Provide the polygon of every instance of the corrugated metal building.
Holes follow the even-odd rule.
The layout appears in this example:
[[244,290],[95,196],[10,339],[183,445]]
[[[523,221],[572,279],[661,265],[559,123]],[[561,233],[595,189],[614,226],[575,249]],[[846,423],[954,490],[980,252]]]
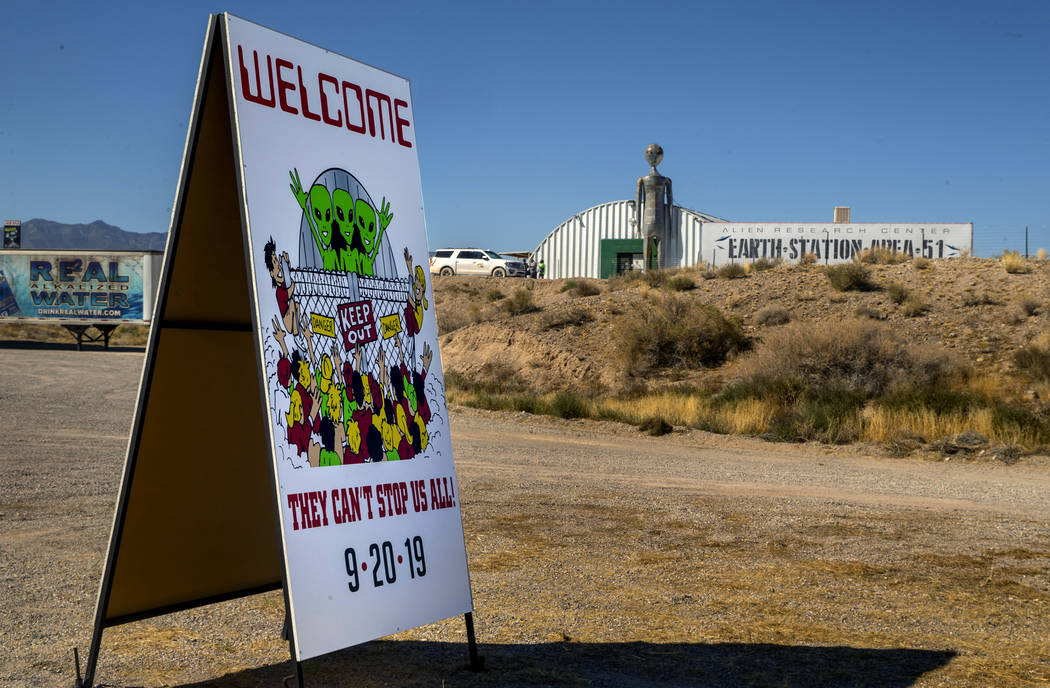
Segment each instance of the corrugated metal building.
[[[538,263],[542,260],[546,266],[545,276],[549,278],[583,277],[606,278],[631,269],[641,269],[643,261],[643,240],[637,232],[635,200],[620,200],[601,204],[576,214],[561,224],[542,240],[532,255]],[[671,232],[664,244],[664,267],[683,267],[701,264],[701,230],[703,222],[725,222],[712,216],[674,205]]]

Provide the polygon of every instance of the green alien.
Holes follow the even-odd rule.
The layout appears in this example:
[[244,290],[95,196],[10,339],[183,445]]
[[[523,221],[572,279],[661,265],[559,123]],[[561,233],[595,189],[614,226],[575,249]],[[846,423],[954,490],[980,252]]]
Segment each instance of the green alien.
[[[300,206],[306,215],[322,260],[323,268],[327,270],[336,270],[339,258],[337,251],[332,246],[332,226],[333,222],[332,209],[333,204],[331,195],[326,187],[321,184],[314,184],[311,188],[308,196],[303,190],[297,169],[288,173],[292,181],[290,187]],[[312,212],[308,209],[307,201]]]
[[355,228],[355,202],[349,192],[338,187],[333,193],[333,203],[335,210],[335,224],[337,233],[333,238],[333,246],[338,253],[337,268],[342,271],[358,273],[360,263],[359,256],[364,252]]
[[358,199],[355,204],[356,228],[356,245],[351,243],[351,250],[357,252],[357,270],[358,274],[373,275],[375,259],[382,239],[383,233],[393,217],[389,204],[384,197],[381,202],[381,207],[378,219],[378,227],[375,209],[365,199]]

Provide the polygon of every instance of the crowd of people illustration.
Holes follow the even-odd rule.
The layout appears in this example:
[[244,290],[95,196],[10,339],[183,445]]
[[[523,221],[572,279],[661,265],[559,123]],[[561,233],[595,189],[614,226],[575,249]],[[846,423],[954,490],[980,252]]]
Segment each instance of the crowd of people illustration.
[[275,293],[279,313],[272,318],[272,335],[279,348],[275,379],[288,396],[288,409],[283,413],[288,447],[299,457],[305,456],[311,467],[410,459],[426,451],[430,440],[427,427],[432,415],[425,384],[434,352],[425,341],[418,362],[406,353],[402,335],[413,338],[420,332],[427,307],[425,273],[420,265],[413,266],[412,256],[406,247],[404,254],[412,285],[400,315],[405,327],[383,335],[394,342],[399,360],[389,361],[382,345],[375,347],[374,360],[366,360],[361,344],[342,354],[340,341],[333,337],[327,350],[317,341],[323,337],[314,332],[296,297],[296,284],[289,273],[291,265],[287,252],[279,253],[272,238],[264,247],[264,258]]

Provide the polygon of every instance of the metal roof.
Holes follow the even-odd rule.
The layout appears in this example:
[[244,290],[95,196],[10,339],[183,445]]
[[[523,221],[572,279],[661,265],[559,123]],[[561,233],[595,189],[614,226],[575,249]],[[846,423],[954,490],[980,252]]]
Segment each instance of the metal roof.
[[[538,261],[543,260],[546,265],[546,277],[600,277],[600,241],[607,239],[640,239],[636,231],[634,200],[619,200],[599,204],[573,215],[549,233],[539,244],[533,253]],[[666,264],[679,267],[700,264],[700,235],[702,222],[726,222],[714,216],[674,205],[672,240],[667,245]]]

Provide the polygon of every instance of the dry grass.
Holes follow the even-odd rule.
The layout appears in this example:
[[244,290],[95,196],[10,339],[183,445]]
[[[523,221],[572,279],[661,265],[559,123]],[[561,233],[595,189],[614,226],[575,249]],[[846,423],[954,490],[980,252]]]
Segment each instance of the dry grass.
[[[512,370],[483,371],[467,380],[447,374],[450,401],[470,406],[561,416],[612,419],[636,425],[658,417],[676,426],[688,426],[721,433],[769,436],[787,440],[817,440],[833,443],[860,441],[881,442],[911,450],[922,444],[971,430],[986,436],[994,443],[1032,448],[1050,442],[1050,422],[1011,400],[1020,398],[1022,387],[992,375],[975,376],[946,353],[926,345],[917,347],[890,327],[859,319],[818,328],[796,322],[769,333],[758,349],[737,361],[735,375],[722,390],[681,387],[641,390],[619,396],[597,392],[584,396],[567,393],[532,395],[525,386],[514,390]],[[1050,391],[1050,334],[1025,349],[1032,362],[1019,353],[1018,366]],[[914,438],[901,445],[900,437]]]
[[1026,274],[1032,272],[1032,267],[1029,262],[1016,251],[1005,251],[999,260],[1007,273],[1012,274]]
[[881,246],[873,246],[860,252],[856,255],[855,260],[862,263],[873,264],[891,265],[903,263],[912,260],[910,255],[895,251],[889,247]]
[[746,267],[738,263],[730,263],[720,267],[717,271],[719,277],[727,279],[734,279],[741,278],[747,275],[748,271]]
[[[63,326],[46,324],[6,322],[0,324],[0,340],[51,342],[75,344],[75,339]],[[144,346],[148,343],[149,325],[118,325],[111,337],[110,342],[111,346],[122,347],[135,347]],[[100,334],[93,328],[88,331],[89,336]],[[84,344],[91,347],[102,347],[102,342],[95,344]]]

